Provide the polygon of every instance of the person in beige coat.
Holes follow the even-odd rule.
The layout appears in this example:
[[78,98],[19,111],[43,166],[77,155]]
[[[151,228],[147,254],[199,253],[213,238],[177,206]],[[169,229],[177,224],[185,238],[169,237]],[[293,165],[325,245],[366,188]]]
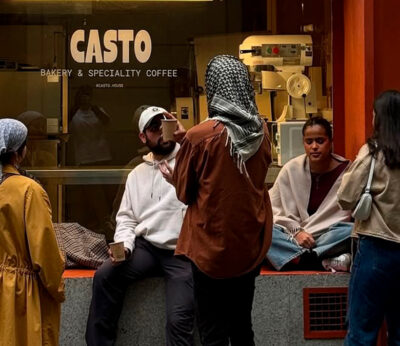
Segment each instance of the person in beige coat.
[[400,345],[400,139],[400,92],[391,90],[383,93],[374,101],[374,131],[372,136],[360,150],[356,159],[348,171],[344,176],[338,192],[338,202],[343,209],[350,210],[354,209],[367,183],[372,157],[376,159],[371,187],[372,205],[370,216],[367,220],[362,221],[356,220],[354,233],[359,236],[359,244],[353,265],[349,288],[348,331],[344,345],[376,345],[377,335],[385,317],[388,330],[388,345]]
[[58,248],[51,218],[51,210],[49,200],[46,193],[40,185],[30,178],[19,174],[18,165],[23,159],[26,152],[26,144],[27,128],[20,122],[13,119],[0,119],[0,262],[0,345],[20,345],[27,346],[58,345],[60,317],[60,304],[64,299],[64,286],[62,276],[64,268],[64,260]]
[[349,160],[332,153],[332,145],[333,141],[330,123],[322,117],[313,117],[306,122],[303,127],[303,142],[305,153],[291,160],[283,166],[273,186],[269,191],[271,199],[274,222],[271,246],[267,254],[267,259],[276,270],[348,270],[350,262],[350,255],[345,253],[350,252],[350,236],[353,225],[350,221],[350,212],[341,210],[337,204],[336,195],[343,175],[349,164]]

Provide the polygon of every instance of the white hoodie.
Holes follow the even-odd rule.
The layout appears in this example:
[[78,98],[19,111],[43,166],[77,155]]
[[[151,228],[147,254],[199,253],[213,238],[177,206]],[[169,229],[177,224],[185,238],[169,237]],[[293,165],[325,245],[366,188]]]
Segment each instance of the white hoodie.
[[[133,250],[136,236],[141,236],[155,246],[160,248],[173,250],[176,246],[177,241],[181,228],[185,212],[187,207],[177,199],[175,188],[164,179],[158,167],[160,162],[154,159],[153,153],[150,153],[142,158],[146,161],[134,168],[127,178],[125,190],[116,219],[117,224],[114,239],[115,242],[123,241],[126,248]],[[176,152],[180,149],[177,143],[172,153],[161,161],[167,161],[170,166],[174,168]]]

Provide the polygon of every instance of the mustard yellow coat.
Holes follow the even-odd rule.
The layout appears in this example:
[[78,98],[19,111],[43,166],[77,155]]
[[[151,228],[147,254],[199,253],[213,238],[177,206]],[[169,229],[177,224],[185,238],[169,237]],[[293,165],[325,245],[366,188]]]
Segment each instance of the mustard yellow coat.
[[27,177],[19,175],[15,168],[7,165],[3,167],[3,172],[16,173],[5,180],[0,186],[0,345],[9,346],[25,346],[58,345],[60,317],[60,304],[64,299],[64,286],[62,275],[64,268],[64,260],[57,245],[51,218],[51,209],[48,197],[46,193],[39,184]]

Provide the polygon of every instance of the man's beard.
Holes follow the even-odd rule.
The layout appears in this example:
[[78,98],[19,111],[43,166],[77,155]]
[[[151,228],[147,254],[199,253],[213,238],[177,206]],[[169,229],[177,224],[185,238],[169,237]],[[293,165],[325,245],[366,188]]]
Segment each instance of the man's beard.
[[146,144],[149,147],[150,151],[154,153],[156,155],[165,156],[169,154],[175,149],[176,143],[172,141],[164,142],[162,142],[162,138],[160,138],[157,143],[156,145],[151,144],[148,140]]

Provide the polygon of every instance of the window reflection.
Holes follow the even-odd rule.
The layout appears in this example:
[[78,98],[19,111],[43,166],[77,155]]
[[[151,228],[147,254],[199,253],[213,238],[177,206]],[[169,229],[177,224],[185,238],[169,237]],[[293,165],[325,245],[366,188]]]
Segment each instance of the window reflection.
[[[239,46],[248,35],[283,34],[304,34],[303,28],[314,23],[312,35],[315,58],[318,109],[331,110],[330,94],[332,90],[331,65],[330,0],[309,0],[302,10],[296,0],[264,1],[229,0],[204,2],[162,2],[128,1],[0,2],[0,117],[19,118],[29,129],[28,154],[23,164],[26,169],[35,171],[49,194],[53,209],[53,219],[62,222],[77,222],[88,228],[104,234],[111,240],[115,224],[115,217],[124,189],[127,168],[131,169],[141,162],[147,151],[138,138],[137,120],[141,104],[157,105],[175,113],[185,127],[189,128],[207,117],[207,106],[204,90],[204,78],[207,62],[216,54],[230,54],[238,56]],[[118,39],[113,46],[118,55],[112,63],[96,63],[96,58],[90,63],[79,63],[71,56],[70,41],[74,32],[82,29],[86,38],[75,46],[81,52],[87,53],[90,30],[98,30],[100,40],[99,52],[104,55],[107,51],[103,41],[104,35],[109,30],[131,30],[136,34],[143,29],[151,35],[152,54],[146,63],[140,63],[135,55],[134,42],[130,42],[129,53],[123,60],[122,52],[129,52]],[[271,110],[274,106],[276,114],[280,114],[282,106],[287,102],[287,94],[263,90],[256,97],[261,116],[271,119]],[[47,76],[54,70],[58,71],[65,76]],[[79,174],[86,169],[90,169],[90,173]],[[156,71],[168,71],[164,76]]]
[[73,163],[78,166],[87,165],[106,165],[110,163],[112,159],[110,147],[106,135],[106,130],[110,123],[111,119],[110,115],[100,106],[93,103],[93,92],[92,87],[88,85],[84,85],[76,92],[75,101],[70,113],[70,120],[69,124],[70,134],[69,148],[72,149]]

